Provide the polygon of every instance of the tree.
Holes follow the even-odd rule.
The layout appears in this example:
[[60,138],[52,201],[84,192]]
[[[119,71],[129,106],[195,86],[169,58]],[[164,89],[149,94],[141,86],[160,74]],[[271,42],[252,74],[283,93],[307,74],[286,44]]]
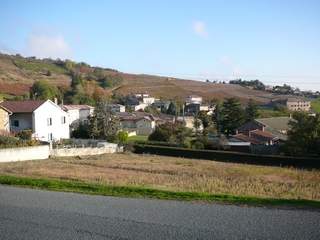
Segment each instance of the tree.
[[208,112],[202,111],[201,110],[198,114],[198,118],[201,122],[204,129],[206,129],[210,126],[212,125],[212,121],[211,117],[206,113]]
[[289,123],[291,128],[288,132],[288,140],[285,145],[286,152],[292,155],[309,155],[315,154],[320,155],[320,115],[318,114],[315,116],[309,116],[308,114],[300,112],[293,113],[293,120]]
[[89,126],[89,135],[93,138],[104,139],[110,141],[115,141],[120,127],[120,125],[118,117],[114,114],[107,108],[106,107],[106,103],[102,102],[104,103],[99,103],[95,109],[94,113],[92,117],[90,117]]
[[83,86],[83,79],[80,73],[74,72],[72,72],[71,75],[72,79],[71,84],[72,89],[76,88],[79,85]]
[[199,131],[201,127],[201,121],[198,116],[199,115],[195,115],[193,121],[193,126],[195,130],[196,135],[200,134],[199,133]]
[[169,106],[167,110],[167,114],[174,115],[176,115],[176,106],[174,102],[170,102]]
[[155,131],[149,135],[148,140],[153,141],[169,142],[170,138],[170,137],[172,134],[172,127],[167,124],[161,124],[163,125],[156,126]]
[[175,143],[181,146],[185,146],[187,138],[191,136],[192,132],[191,129],[186,128],[182,123],[166,123],[160,125],[156,127],[155,131],[151,134],[149,135],[148,140],[152,141],[156,141],[167,142]]
[[257,118],[258,116],[258,107],[256,103],[251,99],[250,98],[247,106],[245,109],[245,117],[247,122],[248,120],[248,122],[253,120]]
[[222,121],[222,104],[219,102],[217,102],[215,106],[214,113],[212,115],[212,121],[213,125],[215,125],[217,133],[220,134],[222,130],[222,125],[221,127]]
[[227,134],[225,135],[230,135],[235,133],[236,129],[242,125],[244,121],[244,112],[239,101],[235,98],[227,98],[223,103],[222,108],[219,114],[220,114],[221,120],[221,127],[222,133]]
[[126,131],[119,131],[117,135],[117,140],[119,144],[123,145],[127,142],[128,138],[128,132]]
[[50,85],[47,81],[43,80],[39,80],[41,81],[36,81],[32,86],[30,90],[30,94],[31,98],[36,99],[43,100],[52,99],[56,97],[60,97],[60,95],[59,91],[56,86]]

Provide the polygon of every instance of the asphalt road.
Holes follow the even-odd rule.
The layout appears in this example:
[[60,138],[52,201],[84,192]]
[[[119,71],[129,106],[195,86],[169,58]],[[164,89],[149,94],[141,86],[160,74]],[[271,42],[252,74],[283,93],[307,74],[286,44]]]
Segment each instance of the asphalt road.
[[192,203],[173,201],[132,199],[110,197],[92,196],[78,194],[54,192],[17,188],[0,185],[0,240],[15,239],[29,239],[33,240],[58,239],[140,239],[229,239],[320,239],[320,212],[305,210],[289,210],[270,208],[244,207],[218,204]]

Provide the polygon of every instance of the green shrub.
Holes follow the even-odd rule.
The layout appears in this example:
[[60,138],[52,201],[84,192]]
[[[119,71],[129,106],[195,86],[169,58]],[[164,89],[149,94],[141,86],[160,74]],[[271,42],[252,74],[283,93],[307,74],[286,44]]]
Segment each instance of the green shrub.
[[128,139],[128,132],[126,131],[119,131],[117,135],[117,142],[122,145],[126,143]]
[[23,130],[19,132],[16,134],[16,138],[17,137],[22,140],[31,140],[32,136],[32,130]]
[[0,136],[0,148],[11,148],[20,147],[35,146],[40,145],[40,142],[36,140],[22,140],[16,137],[6,136]]

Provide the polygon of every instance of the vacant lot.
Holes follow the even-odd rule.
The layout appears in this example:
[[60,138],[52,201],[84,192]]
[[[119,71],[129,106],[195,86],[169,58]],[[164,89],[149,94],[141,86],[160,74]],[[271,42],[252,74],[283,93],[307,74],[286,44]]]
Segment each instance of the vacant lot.
[[238,164],[222,163],[210,161],[185,159],[179,158],[148,155],[122,154],[106,154],[108,155],[80,158],[59,158],[42,161],[33,161],[9,163],[0,163],[0,175],[6,175],[36,177],[87,181],[85,182],[122,186],[139,186],[165,190],[178,191],[206,192],[207,193],[240,195],[264,197],[277,198],[300,199],[320,200],[320,171],[307,171],[294,169],[273,167],[266,167]]

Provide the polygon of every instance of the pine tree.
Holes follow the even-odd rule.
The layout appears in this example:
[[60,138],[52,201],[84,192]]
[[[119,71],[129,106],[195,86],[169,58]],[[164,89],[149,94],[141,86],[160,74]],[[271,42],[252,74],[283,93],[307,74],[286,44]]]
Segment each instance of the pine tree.
[[241,103],[235,98],[227,98],[223,103],[221,112],[221,127],[222,133],[227,134],[225,135],[230,135],[235,133],[236,129],[242,125],[244,121],[244,112],[241,106]]
[[245,110],[245,113],[246,121],[251,121],[257,118],[259,114],[258,113],[258,107],[256,103],[251,99],[250,99],[247,106]]

